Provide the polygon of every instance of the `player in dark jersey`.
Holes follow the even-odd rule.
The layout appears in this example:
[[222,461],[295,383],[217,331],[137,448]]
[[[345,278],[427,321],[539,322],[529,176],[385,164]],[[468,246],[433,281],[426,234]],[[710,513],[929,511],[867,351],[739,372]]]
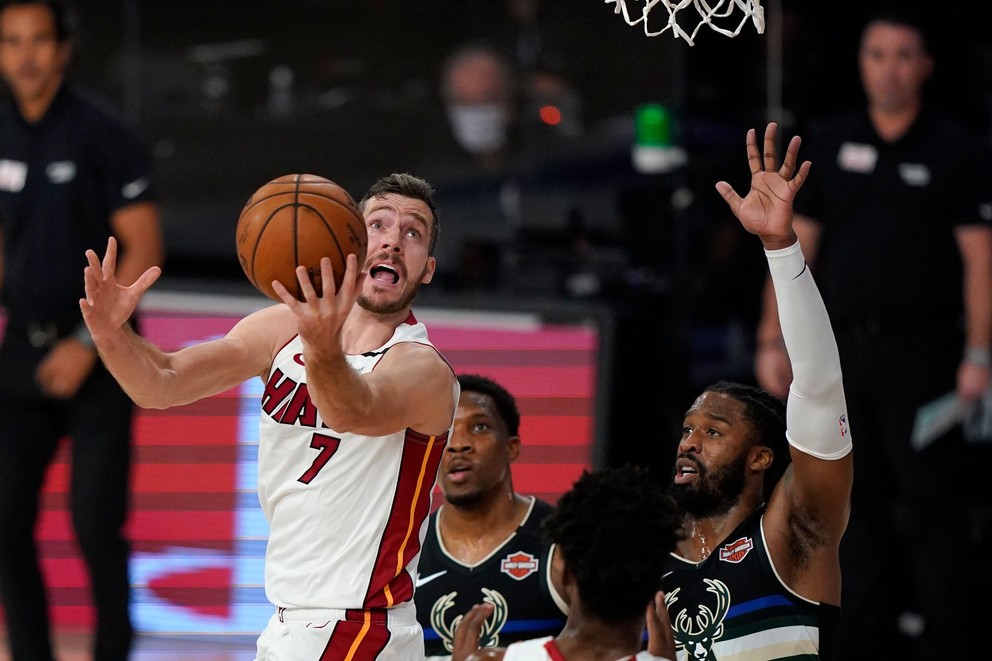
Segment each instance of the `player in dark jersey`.
[[853,474],[852,449],[839,357],[827,312],[808,268],[794,230],[792,201],[809,173],[810,162],[797,163],[799,137],[792,137],[782,165],[776,164],[776,124],[769,124],[760,148],[754,130],[748,131],[747,154],[752,175],[750,192],[743,199],[724,181],[716,186],[746,230],[761,237],[780,312],[782,333],[794,371],[786,409],[780,400],[755,387],[724,382],[708,387],[686,412],[670,491],[683,511],[685,538],[678,543],[662,582],[680,660],[734,658],[738,661],[830,657],[841,594],[840,541],[848,521]]
[[544,537],[540,522],[554,509],[550,503],[514,492],[510,465],[519,455],[521,444],[519,433],[520,416],[514,397],[501,384],[481,375],[459,374],[461,389],[453,430],[437,478],[446,501],[432,514],[421,555],[415,597],[418,619],[424,631],[427,657],[447,657],[451,653],[455,624],[476,602],[493,603],[494,610],[485,627],[483,646],[502,646],[514,641],[557,634],[564,624],[567,610],[553,562],[554,548]]
[[[153,159],[144,142],[113,105],[72,79],[71,68],[78,23],[75,9],[60,0],[11,0],[0,3],[0,71],[3,81],[0,109],[0,301],[6,321],[0,347],[0,606],[12,661],[51,661],[55,656],[53,630],[65,608],[92,633],[92,656],[98,661],[124,661],[131,651],[134,635],[129,565],[131,542],[127,525],[132,497],[134,406],[100,361],[79,311],[85,248],[116,236],[122,249],[117,272],[122,285],[130,285],[147,269],[164,261],[164,247]],[[45,506],[59,527],[72,525],[72,537],[47,547],[39,544],[37,529],[48,494],[42,492],[64,441],[71,443],[69,493]],[[86,583],[75,585],[76,548],[84,566]],[[138,314],[129,319],[136,332],[142,330]]]
[[[671,550],[681,534],[681,517],[673,499],[665,493],[664,486],[651,478],[647,468],[627,466],[585,472],[560,499],[556,511],[542,524],[561,556],[562,582],[570,607],[566,625],[557,636],[545,636],[494,648],[479,648],[483,622],[494,611],[491,602],[474,605],[456,630],[453,661],[575,661],[583,660],[666,661],[674,659],[674,643],[661,592],[657,591],[656,579],[666,565],[665,552]],[[648,650],[643,649],[645,624],[649,633]]]

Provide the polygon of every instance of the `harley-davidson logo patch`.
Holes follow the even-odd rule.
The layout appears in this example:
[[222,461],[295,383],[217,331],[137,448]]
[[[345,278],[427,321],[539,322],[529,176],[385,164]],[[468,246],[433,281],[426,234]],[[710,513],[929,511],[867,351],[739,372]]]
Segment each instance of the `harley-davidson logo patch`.
[[533,555],[523,552],[517,552],[509,555],[501,561],[501,571],[506,574],[519,581],[538,571],[539,567],[539,562]]
[[720,560],[735,563],[740,563],[754,547],[752,538],[745,537],[727,544],[720,548],[719,555]]

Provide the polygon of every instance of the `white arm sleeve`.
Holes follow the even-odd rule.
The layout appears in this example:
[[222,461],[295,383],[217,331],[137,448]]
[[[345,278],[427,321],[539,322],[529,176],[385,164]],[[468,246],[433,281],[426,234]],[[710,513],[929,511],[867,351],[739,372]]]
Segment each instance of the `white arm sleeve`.
[[793,376],[787,403],[787,437],[790,444],[802,452],[827,460],[838,459],[849,453],[852,447],[838,350],[826,309],[798,242],[789,247],[778,250],[765,250],[777,302],[783,338],[790,358]]

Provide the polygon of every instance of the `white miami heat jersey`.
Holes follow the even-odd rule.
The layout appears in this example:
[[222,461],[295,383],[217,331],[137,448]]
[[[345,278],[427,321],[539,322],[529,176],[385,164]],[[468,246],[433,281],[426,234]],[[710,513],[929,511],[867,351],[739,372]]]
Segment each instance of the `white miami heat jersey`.
[[[406,428],[381,438],[336,432],[323,424],[308,394],[302,341],[297,335],[276,354],[261,400],[258,470],[258,495],[270,528],[265,567],[265,592],[271,603],[282,608],[384,609],[413,599],[415,574],[439,464],[450,430],[441,436],[427,436]],[[349,364],[360,373],[369,373],[390,348],[400,342],[416,342],[429,345],[426,328],[411,315],[380,349],[347,357]],[[458,402],[458,385],[455,381],[452,410]]]
[[[554,638],[549,636],[525,641],[515,642],[507,647],[503,657],[503,661],[568,661],[558,649],[554,642]],[[642,650],[635,655],[618,659],[618,661],[670,661],[663,657],[659,657]]]

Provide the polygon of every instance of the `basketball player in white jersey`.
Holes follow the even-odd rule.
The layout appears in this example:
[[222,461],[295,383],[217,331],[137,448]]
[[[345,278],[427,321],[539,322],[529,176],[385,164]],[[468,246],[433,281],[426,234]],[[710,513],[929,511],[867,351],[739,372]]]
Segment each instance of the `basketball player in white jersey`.
[[115,274],[117,251],[112,237],[102,261],[88,249],[82,314],[104,363],[139,407],[162,409],[184,404],[234,388],[252,376],[263,379],[258,462],[260,501],[270,527],[265,566],[265,590],[275,612],[257,642],[257,660],[407,660],[423,658],[423,638],[413,605],[414,581],[436,474],[458,402],[459,385],[450,366],[428,340],[426,328],[414,318],[411,304],[420,285],[430,282],[437,267],[433,255],[439,227],[431,185],[409,174],[393,174],[376,181],[360,202],[369,235],[367,256],[348,255],[344,282],[336,292],[329,258],[321,260],[322,291],[316,291],[303,267],[296,269],[304,300],[297,300],[277,281],[273,286],[283,302],[247,315],[225,337],[166,353],[133,333],[126,322],[161,271],[152,266],[130,288],[118,285]]

